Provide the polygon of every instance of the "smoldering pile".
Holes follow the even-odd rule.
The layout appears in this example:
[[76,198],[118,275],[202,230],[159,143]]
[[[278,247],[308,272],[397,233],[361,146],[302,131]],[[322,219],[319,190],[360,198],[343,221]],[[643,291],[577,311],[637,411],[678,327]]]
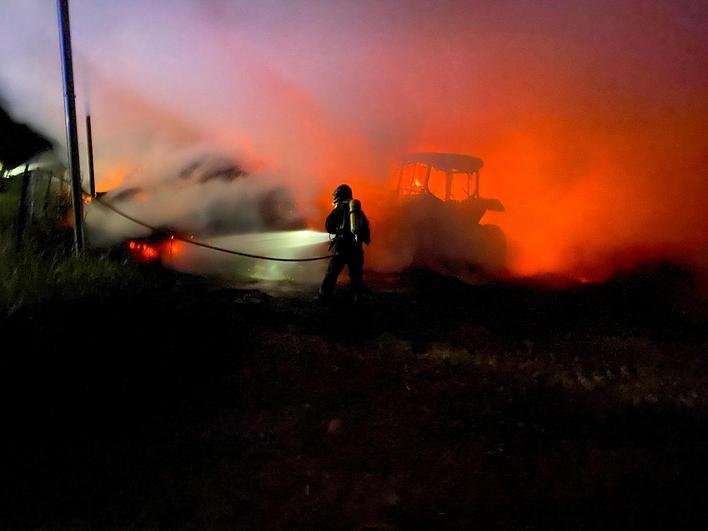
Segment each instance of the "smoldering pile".
[[[201,154],[195,158],[177,162],[178,170],[167,176],[144,175],[141,180],[150,184],[144,186],[134,185],[120,187],[102,194],[101,199],[154,227],[169,228],[180,233],[203,237],[269,231],[306,229],[304,218],[298,212],[290,192],[270,176],[249,174],[228,157],[211,154]],[[96,201],[87,208],[88,235],[91,243],[98,246],[109,246],[129,238],[144,237],[150,230],[112,212]]]
[[[326,254],[327,234],[308,230],[304,218],[297,209],[291,193],[274,176],[250,174],[231,158],[209,152],[179,156],[164,168],[161,175],[132,176],[132,184],[139,179],[149,184],[143,186],[134,184],[123,186],[100,194],[100,201],[91,202],[86,208],[87,237],[92,246],[108,248],[129,240],[176,234],[208,245],[277,258],[296,259]],[[322,268],[314,264],[303,265],[238,257],[202,247],[193,246],[184,241],[170,247],[163,258],[167,265],[179,270],[203,274],[207,273],[231,274],[244,279],[312,281],[320,276]]]

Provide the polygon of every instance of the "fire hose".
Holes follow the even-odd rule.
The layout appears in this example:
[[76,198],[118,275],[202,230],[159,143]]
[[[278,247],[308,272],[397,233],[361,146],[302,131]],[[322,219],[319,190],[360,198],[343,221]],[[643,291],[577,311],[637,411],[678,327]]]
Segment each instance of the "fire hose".
[[[283,262],[310,262],[330,259],[330,255],[305,258],[287,258],[266,256],[237,251],[216,246],[174,234],[144,222],[124,212],[113,205],[98,197],[92,197],[89,193],[82,189],[81,192],[86,197],[90,197],[92,201],[96,201],[116,214],[132,222],[142,226],[158,234],[163,234],[170,237],[175,240],[196,246],[232,255],[261,260]],[[59,178],[63,181],[69,183],[65,178]]]

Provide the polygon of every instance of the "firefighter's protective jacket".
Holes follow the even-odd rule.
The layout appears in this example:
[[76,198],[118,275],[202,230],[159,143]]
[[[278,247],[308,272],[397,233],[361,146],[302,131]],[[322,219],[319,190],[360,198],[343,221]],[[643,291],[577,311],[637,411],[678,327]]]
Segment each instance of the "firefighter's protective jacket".
[[370,244],[370,230],[368,220],[362,210],[361,212],[362,222],[356,238],[351,229],[349,203],[348,201],[344,201],[337,204],[327,217],[325,223],[325,228],[328,233],[334,235],[332,246],[336,254],[345,253],[356,248],[360,249],[363,243]]

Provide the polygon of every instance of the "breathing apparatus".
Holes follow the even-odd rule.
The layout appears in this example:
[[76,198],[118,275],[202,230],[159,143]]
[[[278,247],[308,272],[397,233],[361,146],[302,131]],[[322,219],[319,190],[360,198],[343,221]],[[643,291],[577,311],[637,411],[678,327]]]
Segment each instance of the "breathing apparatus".
[[351,233],[353,234],[355,242],[358,242],[360,232],[363,226],[363,218],[361,208],[361,202],[356,199],[351,199],[348,203],[349,207],[350,227]]
[[335,208],[341,212],[341,216],[337,234],[331,240],[331,246],[338,239],[350,233],[354,243],[359,243],[363,235],[364,240],[363,243],[368,243],[368,236],[362,233],[366,231],[366,220],[361,208],[361,202],[353,197],[351,188],[347,184],[342,184],[335,189],[332,195]]

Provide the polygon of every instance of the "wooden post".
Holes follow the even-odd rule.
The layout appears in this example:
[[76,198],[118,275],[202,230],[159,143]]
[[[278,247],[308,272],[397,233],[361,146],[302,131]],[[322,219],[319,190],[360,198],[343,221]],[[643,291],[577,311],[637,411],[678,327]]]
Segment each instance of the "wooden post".
[[45,194],[43,209],[43,214],[45,218],[48,216],[48,212],[50,200],[51,186],[53,178],[54,177],[53,172],[49,172],[48,182]]
[[34,220],[35,212],[35,204],[36,190],[38,182],[38,176],[36,169],[31,175],[29,187],[28,206],[29,211],[28,216],[30,223]]
[[15,246],[18,251],[22,248],[23,240],[23,234],[27,223],[28,205],[28,195],[30,180],[29,163],[26,163],[22,177],[21,190],[17,217],[16,232],[16,244]]
[[95,181],[94,159],[92,135],[92,131],[91,118],[90,114],[86,116],[86,130],[87,138],[88,160],[89,177],[90,189],[90,195],[92,199],[96,197]]

